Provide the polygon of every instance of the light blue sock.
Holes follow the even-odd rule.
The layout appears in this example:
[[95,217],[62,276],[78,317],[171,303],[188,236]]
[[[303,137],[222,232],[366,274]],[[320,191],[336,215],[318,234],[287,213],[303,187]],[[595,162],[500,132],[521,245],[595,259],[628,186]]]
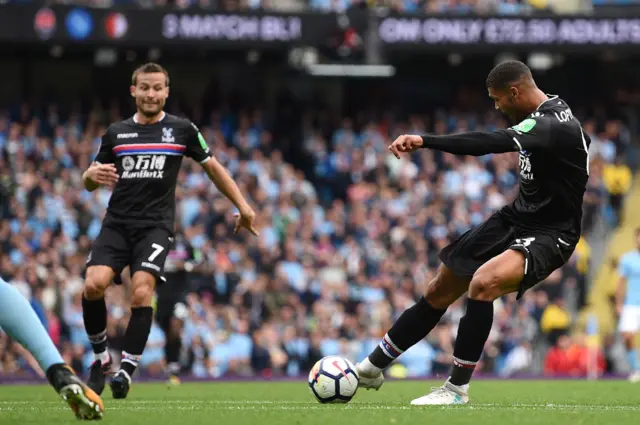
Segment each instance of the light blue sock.
[[638,371],[639,369],[639,362],[637,352],[635,349],[632,349],[627,351],[627,360],[632,371]]
[[34,356],[45,373],[51,365],[56,364],[64,363],[61,356],[38,317],[31,307],[29,303],[18,290],[0,278],[0,327],[11,337],[17,341]]

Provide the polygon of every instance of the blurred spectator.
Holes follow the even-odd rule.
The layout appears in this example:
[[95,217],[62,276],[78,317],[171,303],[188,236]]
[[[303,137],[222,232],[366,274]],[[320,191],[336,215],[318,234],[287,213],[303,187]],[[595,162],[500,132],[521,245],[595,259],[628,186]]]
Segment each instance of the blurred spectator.
[[571,317],[565,308],[565,301],[561,298],[557,298],[548,305],[544,311],[541,318],[540,325],[541,331],[547,336],[549,343],[555,345],[558,338],[568,331],[571,324]]
[[625,195],[627,194],[631,187],[632,179],[632,174],[630,168],[624,162],[622,157],[618,156],[615,161],[615,163],[605,165],[603,173],[603,179],[607,190],[609,194],[609,203],[614,212],[616,223],[619,221],[622,204]]
[[[554,347],[549,350],[545,359],[544,373],[548,376],[563,376],[586,377],[590,367],[594,368],[599,376],[605,369],[605,360],[603,352],[598,348],[590,348],[586,346],[584,335],[580,335],[572,340],[567,334],[562,334],[558,338]],[[588,364],[592,361],[593,357],[593,365]]]

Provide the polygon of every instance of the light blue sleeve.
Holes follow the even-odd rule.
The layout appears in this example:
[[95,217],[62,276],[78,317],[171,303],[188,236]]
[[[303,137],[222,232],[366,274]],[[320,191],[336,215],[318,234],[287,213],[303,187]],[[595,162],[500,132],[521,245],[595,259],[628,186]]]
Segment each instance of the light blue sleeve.
[[629,264],[629,259],[628,254],[625,254],[621,259],[618,266],[618,273],[621,277],[628,278],[630,273],[629,272],[629,267],[628,262]]

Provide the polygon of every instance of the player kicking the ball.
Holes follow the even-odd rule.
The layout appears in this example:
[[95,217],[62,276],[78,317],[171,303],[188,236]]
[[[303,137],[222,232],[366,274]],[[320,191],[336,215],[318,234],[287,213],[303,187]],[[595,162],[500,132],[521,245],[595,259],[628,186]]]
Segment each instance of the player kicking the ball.
[[402,314],[374,351],[357,366],[361,387],[378,389],[383,383],[382,371],[405,351],[425,337],[435,326],[451,304],[468,291],[468,302],[465,316],[460,321],[454,349],[453,371],[444,385],[427,395],[411,401],[412,405],[443,405],[467,403],[470,380],[492,326],[494,300],[504,295],[516,292],[518,297],[568,261],[581,235],[582,203],[589,172],[589,139],[565,102],[557,97],[547,95],[537,87],[527,66],[517,60],[498,64],[488,75],[487,88],[496,108],[519,124],[511,128],[489,132],[470,132],[445,136],[426,136],[404,135],[395,140],[389,148],[396,157],[422,148],[433,149],[460,155],[480,156],[491,153],[519,152],[520,181],[519,192],[514,202],[498,211],[480,226],[465,233],[438,254],[442,263],[435,278],[426,285],[425,294],[417,303]]
[[187,156],[199,162],[215,185],[239,210],[235,231],[242,227],[257,235],[254,223],[255,213],[245,200],[237,186],[226,171],[210,153],[208,146],[196,126],[189,121],[167,114],[163,110],[169,91],[169,79],[167,71],[159,65],[150,63],[140,67],[133,73],[130,91],[136,102],[137,112],[132,118],[111,125],[104,134],[99,152],[94,162],[83,176],[86,189],[92,191],[102,185],[115,186],[100,233],[94,243],[87,262],[86,278],[82,301],[85,327],[95,354],[95,361],[91,367],[88,385],[97,393],[101,395],[112,364],[106,344],[107,315],[104,292],[125,267],[129,266],[132,278],[131,316],[124,338],[121,367],[110,382],[113,398],[125,398],[129,390],[132,376],[144,350],[152,324],[152,299],[157,281],[162,278],[165,260],[173,239],[176,182],[183,156]]

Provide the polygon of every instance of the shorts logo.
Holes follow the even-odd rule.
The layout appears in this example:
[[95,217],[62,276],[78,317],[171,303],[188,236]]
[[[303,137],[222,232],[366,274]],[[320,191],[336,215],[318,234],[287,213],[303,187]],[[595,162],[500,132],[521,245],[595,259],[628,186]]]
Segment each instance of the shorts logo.
[[173,135],[173,128],[168,128],[164,127],[166,128],[162,128],[163,135],[161,139],[163,143],[173,143],[175,142],[175,138]]
[[87,258],[86,263],[87,264],[91,261],[92,257],[92,251],[90,251]]
[[516,239],[512,247],[524,247],[525,249],[531,245],[531,243],[535,241],[535,237],[530,237],[526,238],[520,238]]
[[148,178],[161,179],[165,176],[163,174],[166,161],[166,155],[138,155],[135,159],[129,155],[122,158],[122,166],[124,171],[121,177],[125,179],[140,178]]
[[144,267],[152,269],[159,272],[160,271],[160,267],[154,264],[147,262],[143,262],[140,264]]

